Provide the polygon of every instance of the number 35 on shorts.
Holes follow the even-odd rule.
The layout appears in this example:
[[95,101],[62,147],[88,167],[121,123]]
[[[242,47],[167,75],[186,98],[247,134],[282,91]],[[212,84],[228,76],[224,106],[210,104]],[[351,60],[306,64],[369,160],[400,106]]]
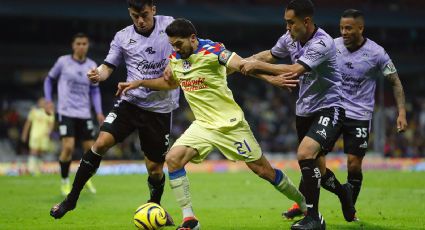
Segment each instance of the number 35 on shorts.
[[357,131],[356,136],[358,138],[366,138],[368,134],[368,128],[356,128],[356,133]]

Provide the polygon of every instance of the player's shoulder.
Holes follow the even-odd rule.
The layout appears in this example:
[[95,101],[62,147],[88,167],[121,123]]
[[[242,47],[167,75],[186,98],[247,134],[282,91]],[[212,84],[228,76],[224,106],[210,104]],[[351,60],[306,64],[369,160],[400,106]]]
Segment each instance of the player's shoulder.
[[287,31],[278,39],[278,43],[285,44],[290,44],[294,43],[294,42],[290,35],[289,31]]
[[170,23],[174,21],[174,18],[171,16],[160,15],[157,15],[153,17],[157,20],[158,25],[162,26],[163,27],[167,27]]
[[334,43],[338,46],[339,45],[343,45],[343,38],[342,37],[338,37],[334,39]]
[[115,37],[123,37],[128,35],[126,34],[133,32],[134,30],[134,25],[132,24],[133,25],[129,25],[123,28],[117,32],[116,31]]
[[57,58],[57,62],[59,63],[63,63],[68,61],[72,59],[72,55],[71,54],[68,54],[60,56]]
[[312,39],[312,43],[310,44],[316,44],[321,45],[325,47],[330,47],[335,45],[334,39],[330,36],[327,32],[320,28],[318,28]]
[[198,39],[199,43],[199,49],[198,53],[203,52],[204,54],[208,54],[213,53],[211,54],[219,55],[225,48],[224,44],[220,42],[216,42],[208,39],[202,39],[200,38]]
[[93,65],[97,65],[97,63],[92,59],[88,57],[87,58],[86,60],[88,64]]
[[365,44],[364,47],[366,49],[371,52],[380,53],[385,53],[385,49],[380,45],[374,41],[368,38],[364,38],[367,39]]

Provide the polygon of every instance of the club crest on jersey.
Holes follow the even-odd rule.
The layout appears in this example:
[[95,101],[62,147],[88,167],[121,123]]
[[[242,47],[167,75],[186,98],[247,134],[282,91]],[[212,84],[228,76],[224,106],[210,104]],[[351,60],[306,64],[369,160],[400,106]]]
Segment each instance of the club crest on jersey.
[[149,47],[144,51],[147,52],[149,54],[154,54],[157,52],[153,50],[153,47]]
[[191,63],[187,60],[183,60],[183,64],[182,62],[183,66],[183,70],[186,71],[190,70],[191,66]]

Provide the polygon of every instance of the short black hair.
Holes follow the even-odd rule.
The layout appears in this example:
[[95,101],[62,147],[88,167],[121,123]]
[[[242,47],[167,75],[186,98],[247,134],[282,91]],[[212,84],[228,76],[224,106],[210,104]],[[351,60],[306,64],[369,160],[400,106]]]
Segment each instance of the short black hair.
[[293,10],[295,14],[295,16],[300,17],[305,17],[310,16],[311,18],[314,14],[314,5],[311,0],[291,0],[286,9],[287,10]]
[[352,18],[356,19],[359,18],[364,19],[364,15],[363,14],[360,10],[352,9],[348,9],[344,11],[341,17],[344,18]]
[[178,18],[173,21],[170,25],[168,25],[165,31],[168,36],[171,37],[178,37],[185,38],[189,37],[193,34],[197,35],[197,32],[195,27],[192,23],[192,22],[186,19],[182,18]]
[[72,41],[73,42],[78,38],[88,38],[86,39],[90,40],[89,36],[87,34],[80,32],[76,33],[74,36],[73,34]]
[[127,1],[129,8],[132,8],[138,11],[141,11],[146,5],[149,6],[153,6],[153,0],[127,0]]

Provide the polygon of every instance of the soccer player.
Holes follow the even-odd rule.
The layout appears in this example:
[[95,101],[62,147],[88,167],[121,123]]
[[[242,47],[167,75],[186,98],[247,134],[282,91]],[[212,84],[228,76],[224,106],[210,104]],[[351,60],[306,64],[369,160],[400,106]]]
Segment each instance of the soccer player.
[[[57,82],[58,102],[57,109],[59,124],[59,132],[61,137],[62,147],[59,159],[62,180],[61,191],[63,195],[67,195],[70,191],[69,171],[76,140],[81,141],[83,149],[86,152],[93,145],[95,132],[91,112],[91,104],[93,104],[99,124],[103,122],[104,116],[102,111],[100,90],[97,84],[93,84],[85,77],[85,73],[97,66],[95,62],[86,56],[89,48],[89,37],[82,33],[77,33],[72,40],[72,44],[73,54],[60,56],[44,80],[44,92],[46,101],[45,108],[46,113],[50,115],[54,113],[54,106],[52,100],[53,83]],[[88,183],[88,188],[94,194],[96,191],[92,183]]]
[[27,162],[28,166],[28,170],[32,175],[36,175],[40,174],[39,161],[39,157],[41,157],[41,154],[45,153],[50,150],[50,139],[49,137],[54,125],[54,118],[53,114],[47,115],[44,110],[45,104],[44,98],[39,98],[37,103],[37,107],[32,108],[29,113],[26,121],[23,128],[21,139],[23,143],[29,142],[30,155]]
[[[55,218],[60,218],[75,207],[81,190],[86,182],[96,171],[104,154],[117,143],[121,142],[134,131],[138,130],[141,147],[145,155],[145,161],[149,176],[147,181],[150,192],[149,202],[154,202],[159,204],[164,190],[165,176],[163,172],[166,151],[168,150],[169,136],[171,125],[172,111],[178,107],[179,90],[165,91],[157,91],[141,87],[121,97],[112,110],[107,116],[100,130],[100,134],[93,146],[84,154],[78,170],[70,193],[65,200],[52,208],[50,214]],[[155,16],[156,10],[152,0],[128,0],[129,12],[133,24],[116,33],[107,56],[103,64],[88,72],[88,79],[93,82],[105,81],[123,60],[127,69],[127,82],[141,79],[152,79],[160,77],[168,64],[168,57],[172,52],[172,48],[165,33],[165,28],[174,20],[170,16]],[[167,225],[174,225],[171,217],[167,214]]]
[[[374,108],[376,81],[381,75],[388,79],[393,87],[393,91],[398,110],[398,114],[396,126],[398,132],[403,132],[407,127],[404,91],[396,69],[389,56],[384,49],[373,41],[363,36],[365,20],[362,12],[354,9],[350,9],[343,12],[340,22],[340,29],[341,37],[335,39],[337,51],[337,62],[342,74],[342,87],[346,96],[344,102],[346,113],[342,131],[344,144],[344,151],[347,155],[347,168],[348,172],[347,181],[353,188],[353,203],[355,204],[361,188],[363,178],[362,169],[362,161],[365,155],[368,145],[371,120]],[[332,192],[335,192],[332,187],[322,183],[322,187]]]
[[[242,70],[246,75],[258,72],[264,72],[276,75],[281,74],[288,76],[292,74],[299,76],[300,82],[299,96],[296,105],[296,127],[300,144],[297,151],[297,156],[302,174],[300,189],[306,199],[308,210],[307,215],[301,220],[293,224],[291,229],[323,229],[325,225],[323,217],[319,213],[318,209],[320,190],[320,181],[324,180],[336,189],[341,203],[344,216],[348,222],[354,219],[355,211],[351,198],[351,186],[342,185],[336,180],[332,181],[327,179],[333,173],[326,167],[324,154],[333,148],[335,140],[339,135],[344,117],[344,110],[342,101],[341,76],[336,64],[336,47],[332,38],[323,30],[315,25],[313,18],[314,12],[314,6],[310,0],[293,0],[287,6],[284,17],[287,24],[287,32],[280,38],[272,49],[258,53],[251,58],[249,62],[244,63]],[[289,55],[293,64],[289,65],[281,64],[271,64]]]
[[[342,37],[334,39],[337,50],[337,63],[342,75],[342,87],[346,97],[343,101],[346,112],[342,130],[344,145],[344,151],[347,155],[347,168],[348,172],[347,179],[348,184],[353,188],[352,196],[353,204],[355,204],[360,192],[363,178],[362,169],[362,162],[367,150],[372,116],[374,107],[376,80],[383,75],[391,82],[398,110],[398,115],[396,127],[398,132],[404,132],[407,126],[404,91],[396,70],[390,58],[383,48],[371,40],[363,36],[364,26],[364,17],[362,12],[354,9],[350,9],[343,12],[340,21],[340,30]],[[326,180],[322,180],[321,186],[332,193],[338,193],[330,183],[326,183]],[[287,217],[292,218],[302,212],[299,210],[293,209],[285,214]],[[335,180],[335,175],[331,173],[327,180]]]
[[[163,77],[153,80],[141,80],[119,84],[117,94],[128,94],[141,86],[159,90],[175,89],[180,85],[189,104],[195,116],[195,121],[174,144],[165,158],[169,169],[170,184],[183,213],[183,224],[176,229],[181,230],[200,229],[200,225],[194,214],[189,189],[189,183],[184,166],[190,161],[194,163],[201,163],[214,148],[220,150],[226,158],[234,161],[239,160],[245,161],[248,167],[259,176],[268,181],[279,191],[306,209],[304,198],[291,181],[281,170],[273,169],[262,153],[260,147],[253,135],[241,109],[234,100],[232,93],[228,87],[226,78],[227,72],[226,67],[239,72],[243,59],[236,54],[225,49],[223,45],[219,43],[197,38],[197,31],[191,22],[185,19],[177,19],[166,28],[169,40],[175,51],[171,56],[170,67],[173,81],[168,81]],[[279,83],[273,82],[281,86],[295,86],[298,81],[281,78]],[[272,81],[272,77],[262,75],[257,77]]]

